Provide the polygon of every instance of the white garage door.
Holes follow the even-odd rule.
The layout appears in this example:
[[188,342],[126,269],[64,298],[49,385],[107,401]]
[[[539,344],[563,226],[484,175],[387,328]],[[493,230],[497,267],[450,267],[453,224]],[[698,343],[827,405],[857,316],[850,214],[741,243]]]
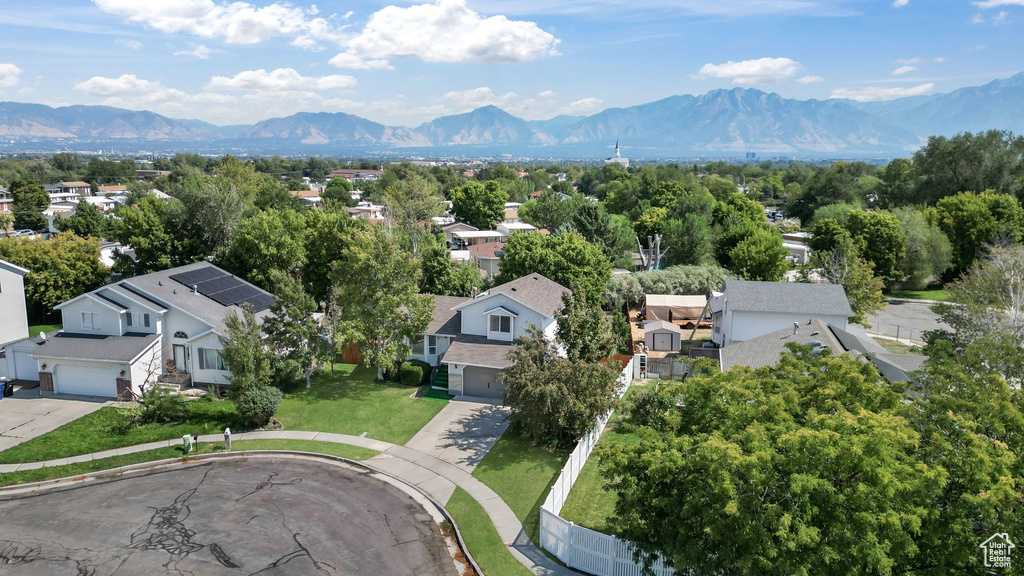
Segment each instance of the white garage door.
[[35,358],[30,357],[27,352],[14,352],[15,370],[15,378],[21,380],[38,381],[38,364]]
[[465,367],[463,375],[463,394],[470,396],[475,396],[497,398],[503,398],[505,385],[497,379],[498,370],[485,368],[473,367]]
[[116,380],[116,373],[113,367],[100,367],[65,365],[60,365],[55,369],[54,376],[55,393],[110,397],[116,397],[117,393]]
[[673,349],[672,342],[672,333],[656,333],[654,336],[654,350],[659,351],[670,351]]

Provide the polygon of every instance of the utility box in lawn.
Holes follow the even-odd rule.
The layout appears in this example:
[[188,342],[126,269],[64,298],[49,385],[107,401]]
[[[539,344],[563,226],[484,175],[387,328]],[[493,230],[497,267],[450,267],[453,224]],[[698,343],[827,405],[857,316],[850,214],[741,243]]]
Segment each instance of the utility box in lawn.
[[193,448],[192,436],[188,434],[184,434],[182,438],[183,443],[184,453],[187,454],[191,452]]

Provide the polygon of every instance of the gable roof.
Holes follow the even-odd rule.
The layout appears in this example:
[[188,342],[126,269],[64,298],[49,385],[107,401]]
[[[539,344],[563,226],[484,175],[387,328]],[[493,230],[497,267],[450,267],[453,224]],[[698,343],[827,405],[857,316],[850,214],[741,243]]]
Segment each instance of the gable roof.
[[733,311],[742,311],[776,313],[794,313],[807,316],[831,315],[849,317],[854,316],[842,285],[826,284],[726,280],[724,290],[727,308]]
[[496,253],[500,252],[504,252],[504,244],[499,242],[488,242],[469,246],[466,249],[471,253],[479,258],[502,258]]
[[645,323],[643,327],[645,332],[662,331],[669,331],[678,334],[682,334],[682,329],[678,326],[670,322],[662,320],[652,320]]
[[438,334],[459,335],[461,330],[460,312],[452,309],[469,300],[469,298],[461,297],[444,296],[432,295],[434,302],[434,308],[432,314],[431,320],[426,330],[425,334]]
[[533,273],[512,281],[493,287],[473,300],[462,304],[457,308],[461,308],[471,303],[502,294],[531,308],[549,318],[553,318],[555,313],[562,307],[562,294],[572,293],[569,289],[537,273]]
[[14,264],[5,260],[0,259],[0,269],[6,270],[13,273],[23,276],[29,272],[29,270]]
[[75,359],[114,362],[130,362],[157,343],[160,338],[160,334],[141,334],[129,333],[122,336],[79,334],[60,332],[40,342],[38,348],[29,354],[33,357]]

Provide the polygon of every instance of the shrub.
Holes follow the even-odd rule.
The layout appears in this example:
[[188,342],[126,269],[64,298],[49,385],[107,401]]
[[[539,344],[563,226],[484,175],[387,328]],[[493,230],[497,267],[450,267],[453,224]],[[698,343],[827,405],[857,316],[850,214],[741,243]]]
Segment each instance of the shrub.
[[422,382],[424,375],[421,367],[410,362],[404,362],[399,369],[399,381],[403,384],[409,386],[417,386]]
[[411,359],[406,362],[412,365],[421,368],[423,375],[420,383],[424,384],[428,383],[433,367],[428,363],[424,361],[417,359]]
[[180,422],[186,420],[189,414],[189,410],[183,397],[163,386],[155,385],[145,392],[141,400],[142,410],[141,421],[145,423],[161,423]]
[[282,398],[282,393],[279,389],[269,386],[258,386],[247,390],[240,394],[236,401],[236,406],[241,422],[245,425],[256,427],[264,427],[276,411]]

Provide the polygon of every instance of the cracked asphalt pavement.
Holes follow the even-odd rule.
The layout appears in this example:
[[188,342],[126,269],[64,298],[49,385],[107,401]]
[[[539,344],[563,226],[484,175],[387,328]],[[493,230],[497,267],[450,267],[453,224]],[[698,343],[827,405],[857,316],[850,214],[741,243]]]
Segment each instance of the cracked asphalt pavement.
[[211,575],[306,574],[455,576],[456,572],[438,528],[426,511],[408,494],[361,471],[324,462],[278,458],[249,458],[206,461],[0,500],[0,574],[33,575],[87,574],[91,575],[136,574]]

